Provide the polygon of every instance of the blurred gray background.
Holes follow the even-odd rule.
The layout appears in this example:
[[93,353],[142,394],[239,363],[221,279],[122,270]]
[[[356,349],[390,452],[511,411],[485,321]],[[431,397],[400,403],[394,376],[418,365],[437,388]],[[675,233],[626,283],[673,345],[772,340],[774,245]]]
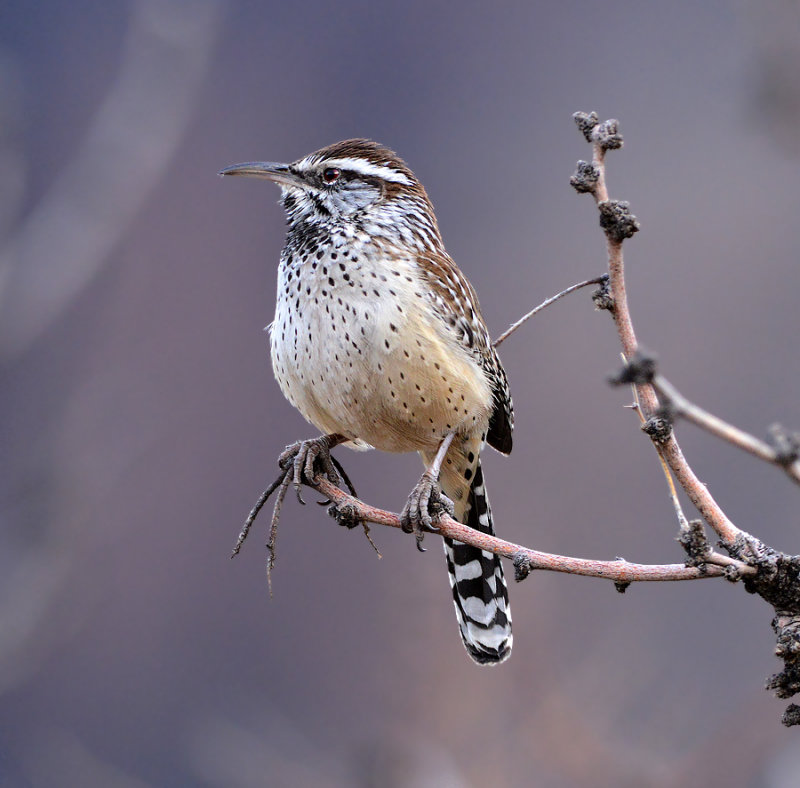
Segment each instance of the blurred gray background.
[[[281,397],[269,367],[267,334],[285,223],[271,184],[219,180],[219,167],[250,159],[291,160],[346,136],[369,136],[397,149],[429,189],[449,251],[476,287],[494,335],[546,296],[605,269],[604,245],[592,201],[568,188],[575,161],[590,154],[569,116],[579,108],[621,119],[626,148],[610,157],[610,193],[631,201],[643,229],[626,247],[631,304],[639,336],[684,394],[760,436],[774,420],[800,428],[798,329],[800,18],[797,2],[539,3],[296,2],[4,0],[0,16],[0,786],[687,786],[691,785],[794,786],[800,762],[797,734],[778,724],[783,706],[761,688],[776,669],[767,605],[722,581],[635,586],[624,596],[598,580],[539,573],[511,589],[516,639],[511,662],[493,670],[473,667],[459,641],[442,555],[433,537],[424,556],[404,534],[375,527],[379,561],[359,531],[345,532],[315,506],[285,505],[272,601],[265,586],[265,517],[236,561],[227,560],[244,516],[275,470],[277,453],[288,443],[315,433]],[[628,405],[631,395],[604,383],[619,362],[614,328],[584,292],[547,311],[502,346],[517,410],[516,447],[509,460],[491,453],[484,463],[499,532],[515,542],[566,554],[661,563],[682,560],[662,472]],[[786,551],[799,552],[798,491],[780,473],[682,424],[678,433],[689,460],[736,523]],[[421,470],[418,458],[338,451],[362,496],[397,511]]]

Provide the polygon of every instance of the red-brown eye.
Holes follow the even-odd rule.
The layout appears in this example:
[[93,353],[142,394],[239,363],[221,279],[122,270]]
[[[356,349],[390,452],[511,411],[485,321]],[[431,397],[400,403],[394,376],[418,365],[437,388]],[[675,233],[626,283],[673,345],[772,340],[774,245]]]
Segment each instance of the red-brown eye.
[[322,176],[325,183],[332,183],[336,181],[340,176],[342,172],[337,168],[332,167],[324,169]]

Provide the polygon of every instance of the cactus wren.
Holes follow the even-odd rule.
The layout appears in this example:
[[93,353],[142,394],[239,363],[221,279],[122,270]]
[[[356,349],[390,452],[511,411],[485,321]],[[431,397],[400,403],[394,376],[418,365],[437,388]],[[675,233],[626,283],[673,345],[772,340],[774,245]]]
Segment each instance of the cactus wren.
[[[280,258],[276,313],[270,328],[272,367],[284,395],[324,436],[295,446],[302,456],[302,468],[313,469],[313,458],[337,444],[395,452],[419,451],[427,469],[403,510],[404,525],[420,534],[445,507],[459,521],[482,532],[493,533],[492,518],[480,463],[480,452],[485,443],[507,455],[512,449],[513,410],[506,375],[484,324],[475,291],[447,253],[426,191],[405,163],[393,151],[365,139],[341,141],[289,164],[255,162],[226,167],[220,174],[262,177],[279,184],[288,221],[288,236]],[[507,590],[499,557],[461,543],[445,539],[445,552],[460,633],[470,657],[481,665],[502,662],[510,654],[512,639]]]

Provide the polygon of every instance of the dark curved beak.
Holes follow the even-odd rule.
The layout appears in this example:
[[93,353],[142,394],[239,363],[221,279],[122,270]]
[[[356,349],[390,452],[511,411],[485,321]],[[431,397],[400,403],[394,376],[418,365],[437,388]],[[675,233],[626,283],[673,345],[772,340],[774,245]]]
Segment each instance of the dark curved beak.
[[249,162],[229,166],[219,171],[219,176],[247,176],[267,179],[283,186],[303,187],[304,183],[302,179],[290,172],[288,165],[283,163],[267,162]]

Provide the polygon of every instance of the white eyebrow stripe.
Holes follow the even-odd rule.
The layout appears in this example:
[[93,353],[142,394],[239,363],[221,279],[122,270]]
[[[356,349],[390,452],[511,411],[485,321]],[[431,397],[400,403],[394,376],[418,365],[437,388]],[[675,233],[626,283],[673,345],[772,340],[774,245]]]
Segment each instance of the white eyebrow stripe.
[[353,171],[361,175],[370,176],[377,176],[387,181],[394,182],[406,185],[411,185],[412,181],[403,173],[390,167],[374,164],[363,159],[346,157],[347,158],[329,159],[324,163],[328,166],[335,167],[340,169]]

